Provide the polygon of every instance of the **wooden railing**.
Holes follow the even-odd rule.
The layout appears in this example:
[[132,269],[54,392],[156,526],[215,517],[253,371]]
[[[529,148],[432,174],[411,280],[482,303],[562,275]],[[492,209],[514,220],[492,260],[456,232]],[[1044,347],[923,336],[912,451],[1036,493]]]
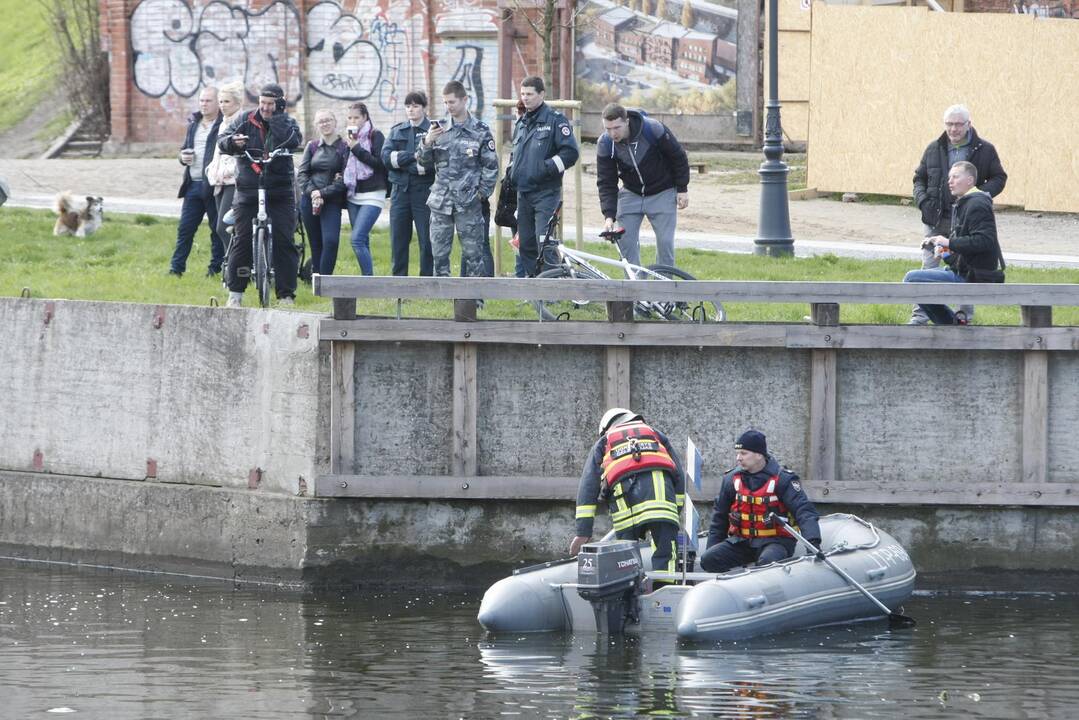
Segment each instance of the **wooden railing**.
[[[477,477],[477,347],[481,344],[524,344],[605,347],[602,399],[607,406],[630,406],[630,365],[632,348],[652,346],[776,348],[810,351],[809,440],[804,478],[816,500],[870,503],[919,503],[1079,505],[1079,484],[1049,482],[1049,354],[1079,351],[1079,327],[1052,327],[1052,306],[1079,306],[1079,285],[1004,285],[737,281],[581,281],[491,278],[415,278],[314,276],[314,293],[334,300],[334,315],[320,321],[320,339],[332,342],[331,473],[315,482],[318,495],[379,497],[572,498],[575,478],[527,478]],[[1020,411],[1021,482],[989,482],[974,494],[917,482],[904,487],[867,481],[837,480],[836,396],[837,352],[851,349],[1021,352]],[[354,475],[355,343],[402,342],[453,343],[453,474],[445,477],[377,477]],[[573,299],[608,303],[610,317],[626,317],[625,308],[638,300],[665,300],[808,304],[810,323],[541,322],[533,320],[475,320],[474,302],[459,298],[518,301]],[[841,304],[910,304],[916,302],[1020,306],[1020,326],[971,326],[839,325]],[[456,299],[455,320],[356,318],[357,298]]]

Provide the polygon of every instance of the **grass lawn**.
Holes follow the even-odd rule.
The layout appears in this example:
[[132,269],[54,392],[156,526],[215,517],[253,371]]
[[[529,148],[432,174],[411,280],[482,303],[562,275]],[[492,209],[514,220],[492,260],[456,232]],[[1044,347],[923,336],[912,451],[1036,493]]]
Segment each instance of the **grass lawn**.
[[[214,297],[222,306],[228,295],[218,279],[203,277],[209,257],[209,234],[204,225],[197,233],[187,272],[181,279],[167,274],[176,234],[177,221],[146,215],[109,215],[102,229],[91,238],[52,237],[53,215],[47,211],[0,207],[0,296],[18,296],[26,287],[31,297],[175,304],[207,305]],[[680,248],[678,265],[700,279],[850,281],[890,282],[899,280],[915,263],[901,260],[859,260],[829,256],[781,259]],[[807,304],[767,304],[733,303],[726,306],[730,320],[800,322],[809,311]],[[843,323],[900,324],[909,317],[909,307],[889,305],[843,305]],[[1079,283],[1079,270],[1008,268],[1008,281],[1019,283]],[[513,301],[491,301],[480,317],[536,319],[533,308]],[[991,325],[1016,325],[1019,321],[1018,307],[978,307],[976,323]],[[452,317],[452,309],[447,301],[408,301],[403,311],[406,316]],[[376,230],[371,241],[376,273],[387,273],[390,265],[388,233]],[[296,308],[329,314],[331,301],[313,296],[308,286],[300,284]],[[337,267],[337,274],[359,275],[359,269],[344,232]],[[359,301],[360,314],[392,315],[396,310],[393,301]],[[1054,308],[1054,324],[1079,325],[1079,308]],[[611,256],[611,248],[604,243],[585,244],[590,252]],[[641,249],[644,264],[654,262],[654,246]],[[506,270],[512,266],[508,245],[502,259]],[[411,274],[418,273],[418,259],[413,251]],[[244,298],[248,305],[256,303],[253,291]],[[460,267],[455,253],[452,268]]]
[[[24,118],[54,87],[55,76],[58,71],[58,53],[41,4],[35,0],[29,0],[22,2],[4,2],[3,20],[0,24],[0,99],[0,131],[11,128]],[[57,95],[56,104],[64,104],[67,100]]]

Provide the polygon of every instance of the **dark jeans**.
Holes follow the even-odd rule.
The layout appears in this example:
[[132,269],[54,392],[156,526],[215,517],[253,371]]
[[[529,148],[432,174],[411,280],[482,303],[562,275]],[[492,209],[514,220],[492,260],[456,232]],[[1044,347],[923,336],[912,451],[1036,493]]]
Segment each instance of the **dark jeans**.
[[750,564],[765,565],[790,557],[793,552],[792,541],[775,541],[758,548],[752,547],[749,541],[733,542],[729,539],[716,544],[706,550],[699,560],[703,571],[711,573],[722,573],[736,567],[746,566]]
[[317,216],[313,212],[310,196],[302,195],[300,203],[302,220],[306,229],[312,252],[312,271],[324,275],[332,275],[336,264],[340,239],[343,207],[341,203],[325,202]]
[[430,238],[430,211],[426,204],[430,191],[430,186],[417,187],[413,184],[408,189],[402,190],[397,186],[393,186],[391,198],[390,219],[392,274],[398,276],[406,276],[408,272],[410,250],[414,224],[420,250],[419,276],[433,276],[433,257]]
[[[295,296],[299,262],[299,253],[293,243],[296,218],[295,196],[291,189],[283,194],[267,194],[267,211],[272,227],[273,265],[275,271],[276,297],[282,298]],[[234,237],[228,260],[230,268],[228,287],[232,292],[244,292],[249,282],[252,263],[252,219],[257,215],[258,201],[254,194],[236,193],[233,207],[236,218]]]
[[616,533],[617,539],[642,540],[646,533],[650,534],[653,547],[652,561],[652,571],[675,572],[675,561],[678,526],[668,522],[651,522],[621,530]]
[[211,257],[208,269],[213,272],[219,272],[224,258],[224,248],[223,243],[217,232],[217,210],[213,195],[213,188],[203,181],[192,181],[183,199],[175,249],[170,264],[170,271],[177,273],[185,272],[188,257],[191,251],[194,236],[204,217],[207,218],[211,236]]
[[518,194],[518,202],[517,213],[519,250],[515,267],[517,277],[528,277],[535,274],[539,249],[539,242],[545,234],[547,226],[561,199],[561,188]]

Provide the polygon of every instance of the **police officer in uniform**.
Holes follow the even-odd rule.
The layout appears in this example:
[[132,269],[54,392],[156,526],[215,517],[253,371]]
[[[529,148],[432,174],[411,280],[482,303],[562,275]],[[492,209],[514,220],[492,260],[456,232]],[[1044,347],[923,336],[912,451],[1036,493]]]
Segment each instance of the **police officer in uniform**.
[[431,211],[431,239],[435,276],[449,276],[453,233],[455,226],[461,244],[463,276],[479,277],[484,275],[483,248],[485,240],[485,225],[480,202],[492,195],[498,176],[498,162],[493,138],[488,125],[470,115],[467,109],[467,94],[461,82],[451,81],[443,88],[443,101],[449,116],[431,125],[419,147],[417,159],[421,164],[434,167],[436,175],[427,203]]
[[423,92],[413,91],[404,96],[407,120],[392,127],[381,154],[383,163],[389,170],[389,179],[392,186],[390,220],[392,275],[407,276],[413,224],[418,238],[420,253],[419,276],[431,276],[433,272],[433,260],[430,236],[430,211],[426,205],[435,175],[433,171],[417,161],[418,149],[431,124],[427,114],[427,97]]
[[685,479],[681,463],[665,435],[644,422],[642,416],[624,408],[613,408],[604,413],[599,426],[599,436],[585,464],[579,486],[576,508],[576,535],[570,544],[570,554],[574,556],[591,537],[598,499],[605,500],[611,513],[613,527],[619,539],[640,540],[649,532],[653,547],[652,570],[674,572],[677,534],[680,526],[680,511],[684,503]]
[[735,444],[737,466],[725,475],[715,502],[706,551],[700,558],[701,567],[707,572],[721,573],[733,568],[751,564],[764,565],[790,557],[794,552],[796,541],[782,526],[769,520],[768,515],[773,512],[782,515],[819,549],[821,542],[818,512],[804,491],[797,475],[779,464],[775,458],[768,454],[765,434],[755,430],[746,430]]
[[513,134],[512,164],[508,170],[512,184],[516,186],[518,193],[517,214],[519,249],[516,265],[516,277],[527,277],[537,273],[538,238],[543,235],[561,199],[563,174],[578,161],[579,150],[569,122],[565,116],[545,104],[545,87],[542,78],[533,76],[523,79],[520,92],[526,111],[515,123]]

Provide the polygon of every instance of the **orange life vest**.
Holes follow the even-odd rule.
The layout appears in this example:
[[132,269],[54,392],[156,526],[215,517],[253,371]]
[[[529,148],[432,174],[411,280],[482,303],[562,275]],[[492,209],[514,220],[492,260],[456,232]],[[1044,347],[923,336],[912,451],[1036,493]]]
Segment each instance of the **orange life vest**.
[[622,479],[636,473],[649,470],[675,471],[676,465],[653,428],[639,420],[616,426],[606,433],[606,450],[601,463],[601,480],[606,482],[608,487],[612,487]]
[[728,535],[746,538],[773,537],[784,537],[793,538],[793,536],[777,523],[773,525],[766,522],[767,516],[773,512],[784,515],[795,529],[798,530],[794,518],[775,493],[775,488],[779,478],[778,474],[774,475],[756,491],[749,491],[743,487],[742,473],[733,474],[735,499],[731,506]]

